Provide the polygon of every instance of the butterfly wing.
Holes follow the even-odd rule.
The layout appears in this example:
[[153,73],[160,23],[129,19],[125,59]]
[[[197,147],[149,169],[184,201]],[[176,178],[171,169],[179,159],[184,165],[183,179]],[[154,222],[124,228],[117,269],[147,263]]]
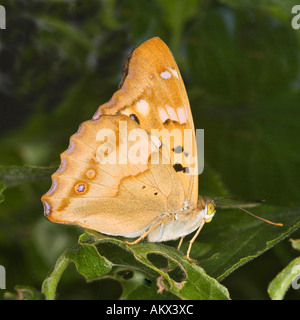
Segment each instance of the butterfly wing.
[[[162,151],[165,157],[170,159],[170,161],[181,180],[184,188],[185,198],[189,202],[196,208],[198,199],[198,168],[196,143],[193,119],[185,87],[179,70],[171,52],[163,41],[156,37],[144,42],[129,55],[126,61],[120,88],[112,97],[110,101],[99,107],[93,118],[97,119],[102,114],[123,114],[133,118],[139,123],[142,128],[149,132],[154,129],[160,131],[155,134],[162,142]],[[171,134],[171,139],[168,139],[168,134]],[[166,129],[164,134],[161,129]]]
[[184,200],[184,191],[180,180],[171,165],[151,164],[149,158],[160,153],[158,146],[153,143],[149,134],[145,131],[132,119],[124,115],[103,115],[97,119],[84,122],[80,127],[77,133],[70,138],[69,148],[61,154],[61,166],[52,176],[52,187],[42,198],[46,216],[49,220],[60,223],[75,224],[107,234],[135,237],[140,235],[159,219],[180,207]]

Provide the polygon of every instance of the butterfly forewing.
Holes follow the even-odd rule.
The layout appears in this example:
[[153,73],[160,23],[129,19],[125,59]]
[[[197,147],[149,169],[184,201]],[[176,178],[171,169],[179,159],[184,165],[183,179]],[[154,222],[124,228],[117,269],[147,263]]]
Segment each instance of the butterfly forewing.
[[158,138],[162,139],[158,132],[165,128],[171,137],[164,135],[170,144],[162,142],[162,146],[161,150],[166,158],[168,158],[182,181],[187,199],[191,201],[194,207],[196,207],[198,198],[198,169],[196,143],[194,125],[188,98],[181,75],[173,56],[171,52],[162,40],[158,38],[152,38],[139,46],[130,54],[126,63],[126,68],[121,87],[113,96],[109,102],[99,107],[97,114],[122,114],[134,117],[141,127],[148,132],[156,132]]

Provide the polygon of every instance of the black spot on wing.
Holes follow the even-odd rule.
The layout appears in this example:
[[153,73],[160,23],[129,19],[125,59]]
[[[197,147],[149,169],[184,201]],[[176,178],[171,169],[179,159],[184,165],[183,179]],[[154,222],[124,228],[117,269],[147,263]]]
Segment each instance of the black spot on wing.
[[189,169],[188,167],[184,167],[179,163],[175,163],[173,166],[176,172],[180,172],[181,171],[185,173],[189,173]]
[[178,154],[183,152],[183,147],[179,145],[177,147],[172,149],[174,152],[174,153],[178,153]]
[[135,114],[132,114],[131,113],[130,118],[139,124],[140,124],[140,122],[138,118]]

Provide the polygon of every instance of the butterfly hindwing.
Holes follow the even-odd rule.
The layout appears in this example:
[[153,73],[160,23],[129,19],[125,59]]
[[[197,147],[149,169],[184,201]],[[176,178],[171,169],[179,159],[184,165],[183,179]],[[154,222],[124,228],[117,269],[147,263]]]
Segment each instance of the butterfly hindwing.
[[[152,142],[148,133],[144,132],[136,122],[127,116],[121,115],[116,116],[104,115],[98,119],[84,122],[77,133],[71,137],[69,148],[61,156],[61,166],[52,176],[52,187],[42,198],[47,218],[52,221],[62,223],[70,223],[77,224],[83,227],[96,230],[103,233],[133,237],[140,235],[160,217],[180,206],[184,200],[184,193],[180,180],[175,173],[171,165],[164,166],[149,163],[149,157],[153,154],[161,152]],[[141,142],[125,140],[124,131],[120,137],[120,123],[127,128],[128,134],[137,128]],[[133,157],[136,152],[137,158]],[[144,149],[140,150],[141,145]]]

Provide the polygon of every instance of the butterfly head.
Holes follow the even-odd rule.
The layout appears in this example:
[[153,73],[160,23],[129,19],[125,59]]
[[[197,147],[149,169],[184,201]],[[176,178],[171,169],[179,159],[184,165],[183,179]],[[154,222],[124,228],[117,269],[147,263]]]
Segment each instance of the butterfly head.
[[216,211],[216,206],[213,200],[208,200],[206,201],[205,210],[205,217],[204,215],[205,221],[206,223],[210,222],[214,216]]

